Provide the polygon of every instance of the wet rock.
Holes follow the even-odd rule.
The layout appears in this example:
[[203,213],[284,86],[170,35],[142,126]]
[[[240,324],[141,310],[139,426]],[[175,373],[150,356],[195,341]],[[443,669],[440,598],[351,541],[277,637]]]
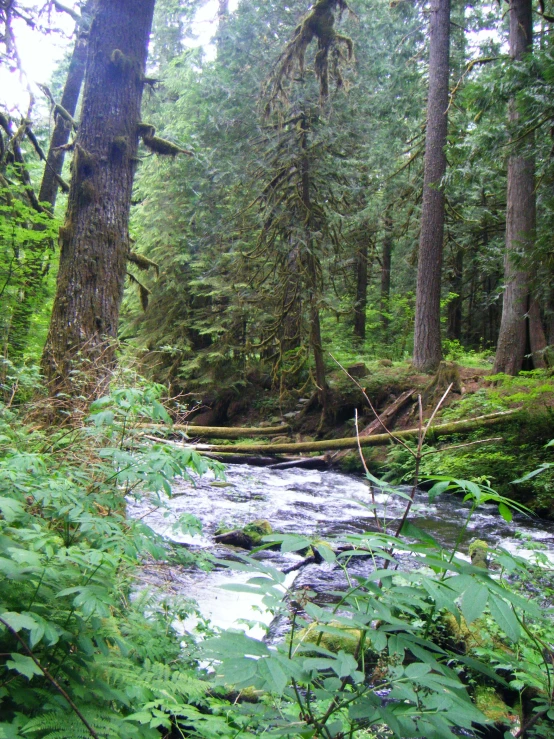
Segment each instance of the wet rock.
[[262,544],[263,537],[272,533],[272,528],[268,521],[264,519],[258,519],[248,524],[241,529],[236,529],[228,531],[224,531],[218,528],[214,537],[215,541],[218,543],[250,550]]

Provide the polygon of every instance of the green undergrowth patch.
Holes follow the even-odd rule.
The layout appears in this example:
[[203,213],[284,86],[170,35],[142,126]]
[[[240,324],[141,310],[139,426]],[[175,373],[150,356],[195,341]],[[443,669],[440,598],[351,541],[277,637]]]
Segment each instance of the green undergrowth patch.
[[[195,565],[190,553],[174,551],[141,521],[126,518],[126,497],[145,499],[150,507],[163,506],[175,476],[192,479],[210,468],[219,476],[222,468],[193,453],[177,452],[167,445],[145,444],[136,424],[144,419],[167,420],[159,386],[143,383],[141,387],[117,389],[92,405],[89,420],[79,428],[39,428],[36,419],[26,422],[27,408],[0,407],[0,737],[58,739],[94,736],[125,739],[167,737],[184,718],[197,726],[196,736],[230,736],[236,732],[219,706],[226,703],[213,696],[193,656],[194,643],[178,626],[196,608],[188,600],[159,593],[139,590],[139,565],[144,559]],[[181,530],[194,531],[201,527],[197,519],[187,514],[178,524]],[[195,564],[206,567],[205,558]]]
[[[554,470],[548,466],[539,474],[527,477],[528,473],[541,465],[554,462],[552,448],[547,446],[554,433],[554,378],[543,370],[523,373],[516,377],[501,375],[487,376],[485,385],[472,394],[468,394],[442,411],[437,423],[461,420],[520,407],[522,411],[499,426],[478,428],[472,434],[433,440],[432,432],[428,435],[420,470],[422,478],[436,474],[468,479],[489,479],[500,492],[523,502],[541,515],[554,516]],[[395,446],[390,449],[385,459],[369,456],[375,469],[383,472],[389,481],[405,482],[413,480],[414,468],[413,456],[403,447]],[[411,441],[407,444],[415,449],[415,442]]]

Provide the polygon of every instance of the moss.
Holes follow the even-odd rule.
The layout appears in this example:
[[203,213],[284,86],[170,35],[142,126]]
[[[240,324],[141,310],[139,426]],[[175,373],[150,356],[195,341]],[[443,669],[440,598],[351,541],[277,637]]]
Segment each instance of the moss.
[[156,129],[152,124],[140,122],[137,126],[137,133],[140,137],[147,136],[154,136]]
[[269,522],[263,519],[259,519],[247,524],[243,529],[243,533],[252,539],[253,545],[256,546],[261,543],[263,537],[272,533],[273,531]]
[[507,705],[493,688],[484,686],[478,686],[475,691],[473,699],[476,706],[489,720],[498,725],[511,725],[510,709]]
[[472,563],[475,567],[488,568],[488,562],[487,558],[488,552],[488,545],[486,541],[476,539],[470,544],[468,552]]
[[485,640],[481,632],[482,626],[482,622],[479,618],[469,626],[462,616],[459,622],[453,614],[449,612],[444,612],[440,616],[435,627],[437,634],[434,640],[439,646],[443,642],[466,654],[476,647],[484,646]]
[[154,153],[164,156],[170,156],[174,157],[179,154],[186,154],[192,156],[193,153],[180,147],[165,139],[154,136],[142,136],[142,137],[144,145]]
[[126,74],[134,72],[140,74],[140,67],[139,62],[124,54],[121,50],[116,48],[112,52],[110,59],[111,66],[120,74]]

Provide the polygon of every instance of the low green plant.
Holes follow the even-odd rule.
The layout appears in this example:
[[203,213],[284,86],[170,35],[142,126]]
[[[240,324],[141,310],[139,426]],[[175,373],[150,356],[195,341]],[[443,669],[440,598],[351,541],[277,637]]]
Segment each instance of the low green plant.
[[[145,592],[136,596],[138,565],[144,557],[167,560],[174,556],[166,543],[139,520],[128,520],[125,514],[125,496],[148,497],[150,505],[163,505],[174,477],[200,475],[209,468],[219,475],[222,468],[192,453],[145,442],[136,425],[140,419],[165,419],[167,414],[160,401],[161,387],[146,385],[141,388],[117,390],[94,404],[86,427],[42,431],[27,425],[16,410],[0,407],[0,736],[17,738],[70,739],[77,737],[152,738],[174,732],[183,737],[180,721],[194,725],[197,736],[226,736],[234,732],[225,713],[218,715],[219,699],[212,697],[192,657],[192,640],[181,632],[179,624],[195,608],[192,604]],[[186,527],[199,526],[187,518]]]

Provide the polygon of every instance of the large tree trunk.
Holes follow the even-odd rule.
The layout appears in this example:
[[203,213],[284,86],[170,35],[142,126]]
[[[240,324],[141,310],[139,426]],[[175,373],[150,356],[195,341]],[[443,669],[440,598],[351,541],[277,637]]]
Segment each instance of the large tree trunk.
[[[85,72],[88,35],[91,19],[96,0],[88,0],[82,11],[81,18],[76,28],[76,39],[60,104],[61,110],[54,108],[54,126],[45,163],[38,199],[41,204],[53,212],[59,187],[63,182],[61,178],[65,155],[64,146],[68,143],[72,126],[66,115],[73,119],[75,114]],[[50,239],[29,244],[26,257],[26,272],[28,276],[22,288],[19,302],[15,306],[11,322],[9,346],[9,359],[16,360],[22,356],[27,344],[33,314],[42,295],[48,264],[44,257],[50,246]],[[41,230],[40,226],[35,230]]]
[[431,0],[429,72],[429,82],[425,155],[424,165],[425,169],[418,266],[413,364],[418,371],[430,371],[436,369],[442,357],[440,327],[440,303],[444,221],[444,195],[441,185],[446,169],[447,110],[448,106],[450,15],[450,0]]
[[392,252],[393,247],[392,230],[392,219],[390,215],[390,206],[388,206],[384,220],[384,228],[385,232],[383,241],[381,263],[381,279],[380,300],[381,322],[385,341],[388,342],[388,330],[390,322],[389,316],[390,302],[391,278]]
[[104,391],[115,362],[115,343],[129,247],[128,223],[133,179],[136,163],[145,65],[155,0],[99,0],[90,31],[81,121],[76,142],[66,220],[60,231],[61,254],[56,294],[48,337],[41,363],[52,392],[83,392],[92,397]]
[[[503,296],[502,316],[494,367],[494,371],[514,375],[521,371],[526,347],[526,316],[528,304],[528,281],[526,273],[514,263],[514,256],[527,250],[533,242],[535,226],[535,195],[534,160],[515,151],[509,158],[508,165],[507,210],[506,215],[506,244],[504,260],[504,280],[505,288]],[[510,57],[515,60],[521,60],[525,54],[532,49],[532,7],[531,0],[510,0]],[[515,99],[511,99],[509,106],[509,122],[514,125],[519,117]]]
[[354,336],[361,342],[365,340],[366,332],[366,318],[367,298],[368,276],[368,242],[364,241],[362,245],[357,249],[355,266],[356,270],[356,296],[354,310]]

